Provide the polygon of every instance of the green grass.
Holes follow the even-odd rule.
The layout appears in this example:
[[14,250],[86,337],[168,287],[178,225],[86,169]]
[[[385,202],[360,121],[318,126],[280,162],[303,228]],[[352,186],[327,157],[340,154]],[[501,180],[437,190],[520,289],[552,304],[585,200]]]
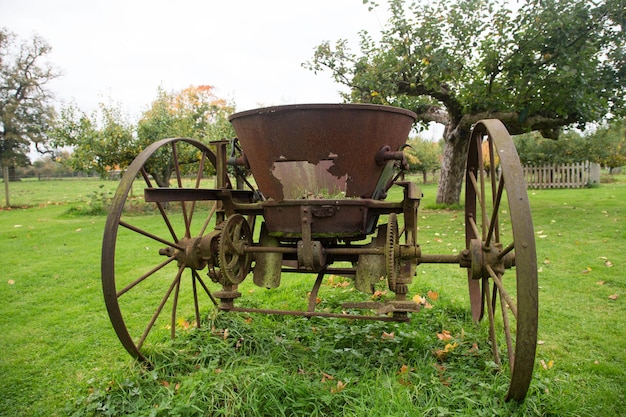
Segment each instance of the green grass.
[[[105,216],[68,215],[92,203],[92,196],[115,189],[116,182],[84,181],[27,181],[11,184],[12,204],[29,208],[0,211],[0,245],[4,273],[0,285],[0,416],[120,415],[262,415],[379,416],[434,415],[613,416],[622,414],[626,403],[626,321],[626,269],[623,251],[626,241],[626,179],[587,190],[530,190],[539,261],[540,309],[539,343],[533,383],[524,404],[503,403],[507,377],[490,366],[486,329],[470,322],[464,272],[453,265],[421,265],[410,292],[424,294],[431,289],[440,295],[431,308],[414,315],[411,323],[396,324],[235,314],[209,314],[205,328],[185,332],[173,342],[164,339],[162,347],[154,351],[154,369],[146,369],[128,357],[113,332],[104,305],[100,283],[100,250]],[[451,253],[464,247],[462,211],[421,208],[419,241],[424,253]],[[252,305],[296,308],[305,304],[312,277],[289,276],[277,290],[266,291],[245,282],[243,299]],[[319,295],[329,306],[357,296],[351,286],[338,286],[326,281]],[[443,329],[450,331],[458,347],[441,361],[434,354],[446,344],[436,337]],[[433,207],[436,190],[434,185],[425,185],[423,207]]]

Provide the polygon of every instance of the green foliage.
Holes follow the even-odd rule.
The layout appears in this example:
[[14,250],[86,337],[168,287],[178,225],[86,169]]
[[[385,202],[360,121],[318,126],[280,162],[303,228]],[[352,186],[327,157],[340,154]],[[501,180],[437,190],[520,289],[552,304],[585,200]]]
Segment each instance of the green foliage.
[[525,134],[514,137],[514,141],[522,164],[527,165],[536,166],[577,163],[587,161],[594,162],[598,162],[598,149],[597,144],[591,140],[589,136],[584,136],[574,131],[570,131],[560,136],[559,140],[546,139],[535,133]]
[[74,105],[70,104],[61,110],[60,118],[51,133],[54,139],[52,143],[55,148],[72,148],[72,153],[63,161],[73,169],[88,172],[94,170],[103,178],[107,177],[111,170],[123,168],[129,164],[139,152],[140,148],[134,135],[134,128],[119,105],[100,103],[99,108],[90,115],[85,114]]
[[[362,31],[358,52],[353,52],[345,39],[320,44],[305,67],[316,72],[329,70],[333,79],[351,89],[343,98],[348,101],[386,104],[407,108],[417,112],[420,126],[433,122],[445,124],[445,146],[438,202],[448,204],[460,202],[462,172],[454,168],[465,163],[465,145],[472,125],[483,118],[499,118],[513,135],[539,130],[544,137],[557,138],[563,126],[581,126],[604,119],[607,114],[623,115],[626,92],[626,35],[623,31],[624,17],[623,0],[605,0],[594,2],[583,0],[529,0],[517,3],[517,11],[511,9],[513,3],[502,0],[442,0],[411,2],[403,0],[388,0],[390,17],[379,41]],[[374,2],[366,1],[372,9]]]
[[47,88],[46,84],[58,76],[57,72],[45,61],[52,48],[39,35],[16,46],[16,35],[0,27],[0,165],[13,167],[26,165],[28,161],[27,155],[30,150],[30,145],[34,144],[38,149],[43,149],[48,139],[47,131],[55,116],[55,112],[51,102],[51,95]]
[[[137,128],[138,141],[146,146],[159,139],[174,137],[187,137],[201,140],[206,143],[215,140],[236,137],[227,117],[234,112],[234,106],[213,94],[213,87],[204,85],[195,87],[191,86],[179,92],[168,93],[159,88],[157,98],[139,121]],[[161,186],[167,186],[173,169],[171,152],[167,150],[161,150],[151,159],[160,161],[156,164],[150,162],[147,167],[148,171],[152,173],[157,183]],[[185,155],[180,155],[181,160],[185,161]],[[212,171],[214,167],[206,167]],[[185,168],[184,162],[181,168]]]
[[[95,170],[105,179],[112,170],[124,170],[143,149],[157,140],[170,137],[187,137],[208,141],[235,136],[226,117],[234,111],[234,107],[213,95],[211,86],[200,86],[188,88],[176,93],[168,93],[159,89],[157,98],[136,125],[129,120],[119,105],[101,103],[98,109],[88,116],[74,105],[69,105],[62,109],[60,119],[51,134],[54,138],[53,145],[57,148],[69,147],[73,150],[66,162],[74,169],[84,171]],[[146,167],[147,172],[152,175],[158,185],[167,187],[173,168],[171,149],[161,149]],[[182,171],[185,167],[185,155],[179,155]]]
[[107,215],[111,205],[113,193],[107,190],[106,189],[104,184],[100,184],[97,190],[87,195],[87,201],[80,205],[71,207],[68,210],[68,214],[73,215],[82,215],[86,216],[101,215]]
[[[410,108],[417,111],[422,122],[434,121],[458,124],[461,118],[484,113],[515,113],[515,119],[509,117],[506,124],[515,134],[527,129],[539,129],[600,120],[609,112],[622,113],[625,81],[623,47],[626,40],[621,28],[623,11],[620,1],[608,0],[596,3],[569,0],[527,1],[514,13],[508,3],[499,0],[477,1],[469,0],[421,2],[408,3],[402,0],[388,0],[391,16],[379,42],[374,42],[369,34],[361,32],[360,53],[352,53],[346,41],[340,40],[333,46],[327,41],[318,47],[311,62],[304,65],[314,71],[330,70],[335,80],[350,87],[351,91],[345,98],[352,101],[381,103]],[[431,113],[434,105],[440,113]],[[540,118],[542,127],[534,124]]]
[[409,139],[407,143],[409,146],[405,150],[409,164],[409,168],[410,172],[422,173],[424,182],[425,184],[427,181],[427,175],[429,172],[433,172],[440,168],[441,164],[442,152],[441,144],[436,142],[428,141],[417,136]]
[[605,125],[590,133],[582,135],[572,130],[562,134],[558,140],[545,139],[534,133],[520,135],[513,138],[522,164],[535,166],[576,163],[587,161],[598,163],[608,168],[614,168],[626,165],[626,129],[624,119],[620,118]]
[[626,118],[618,118],[597,130],[591,136],[594,141],[598,156],[598,162],[611,169],[621,167],[626,165]]

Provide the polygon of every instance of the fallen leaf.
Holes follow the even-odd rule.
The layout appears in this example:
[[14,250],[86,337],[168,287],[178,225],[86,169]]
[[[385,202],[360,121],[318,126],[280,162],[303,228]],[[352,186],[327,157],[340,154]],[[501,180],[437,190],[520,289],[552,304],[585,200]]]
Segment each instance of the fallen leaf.
[[418,294],[416,294],[412,299],[413,301],[419,304],[424,304],[426,302],[425,298],[422,297]]
[[587,274],[591,272],[592,270],[592,268],[588,267],[580,272],[583,274]]
[[9,285],[14,285],[15,283],[16,282],[12,279],[9,279],[8,282]]
[[548,237],[547,235],[543,234],[542,235],[538,235],[539,238],[543,239]]
[[457,347],[458,347],[458,343],[455,342],[446,344],[444,349],[448,352],[449,352],[453,350]]
[[545,258],[544,263],[545,265],[549,265],[550,264],[550,260],[547,258]]
[[334,378],[333,376],[326,373],[322,372],[322,378],[321,382],[324,383],[328,380],[334,380]]
[[229,333],[229,329],[225,328],[227,329],[224,329],[223,338],[223,340],[226,340],[228,337]]
[[383,290],[376,290],[371,297],[372,300],[376,300],[381,299],[385,294],[386,296],[387,291]]
[[336,394],[336,393],[340,393],[345,387],[348,384],[344,384],[341,380],[337,381],[337,385],[336,388],[331,388],[331,393]]
[[607,267],[613,267],[613,266],[612,262],[611,262],[607,260],[608,261],[605,261],[604,265]]
[[23,226],[20,224],[15,225],[13,227],[15,228],[19,228]]
[[603,280],[599,280],[601,281],[597,281],[596,284],[599,285],[604,285],[605,283],[605,281]]
[[542,345],[545,344],[545,341],[541,340],[538,340],[537,343],[538,345]]
[[551,360],[546,363],[543,359],[539,361],[541,362],[540,363],[543,368],[543,369],[547,370],[552,368],[554,364],[554,362],[555,361]]
[[617,300],[619,296],[616,292],[615,294],[613,294],[607,297],[610,299],[613,300]]
[[437,334],[438,339],[444,341],[451,340],[452,338],[452,336],[449,331],[445,330],[442,330],[442,332]]
[[433,291],[428,290],[427,296],[433,301],[436,301],[438,298],[438,293]]
[[402,375],[407,373],[415,369],[411,368],[410,368],[406,365],[402,365],[400,369],[397,373],[398,375]]
[[394,332],[388,333],[383,331],[381,337],[382,340],[392,340],[395,338],[395,334]]
[[74,231],[79,232],[83,229],[82,228],[78,228]]

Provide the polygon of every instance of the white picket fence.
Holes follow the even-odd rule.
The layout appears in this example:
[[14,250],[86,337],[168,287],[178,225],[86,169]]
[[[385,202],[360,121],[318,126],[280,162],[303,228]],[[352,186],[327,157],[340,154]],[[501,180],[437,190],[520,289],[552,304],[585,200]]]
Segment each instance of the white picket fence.
[[585,162],[562,165],[549,165],[537,167],[527,166],[523,166],[524,176],[528,188],[536,189],[551,188],[582,188],[594,183],[599,183],[599,165],[587,161]]

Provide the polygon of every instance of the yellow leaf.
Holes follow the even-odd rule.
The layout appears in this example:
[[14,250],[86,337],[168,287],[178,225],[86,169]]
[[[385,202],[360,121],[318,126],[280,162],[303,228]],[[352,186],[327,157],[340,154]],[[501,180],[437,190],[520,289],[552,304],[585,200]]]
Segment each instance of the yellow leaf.
[[426,302],[425,298],[422,297],[418,294],[417,294],[412,298],[413,300],[413,301],[419,304],[424,304]]
[[455,349],[458,345],[458,343],[455,342],[446,344],[444,350],[447,352],[449,352]]

